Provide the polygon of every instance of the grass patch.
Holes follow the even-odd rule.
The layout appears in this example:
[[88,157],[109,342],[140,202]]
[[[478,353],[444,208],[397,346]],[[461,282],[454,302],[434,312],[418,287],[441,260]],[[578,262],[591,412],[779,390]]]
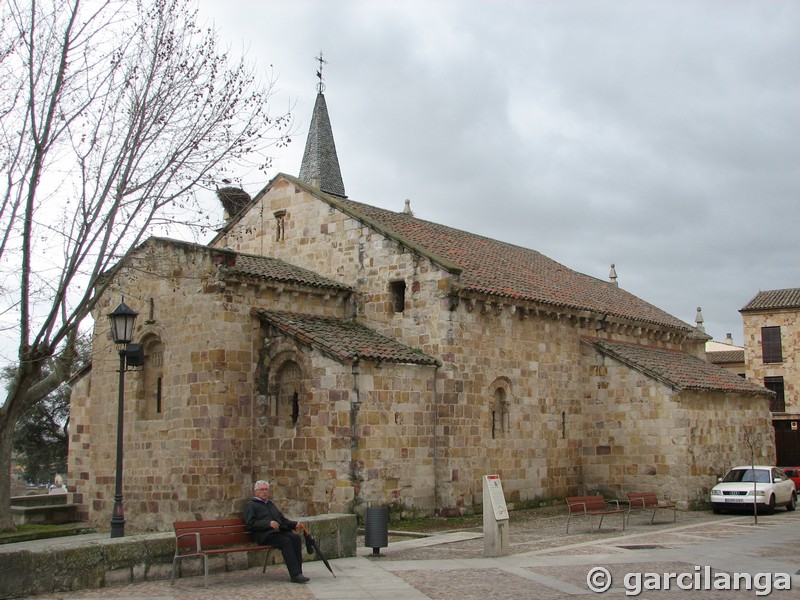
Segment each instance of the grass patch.
[[16,532],[4,532],[0,533],[0,544],[2,544],[65,536],[89,533],[95,533],[94,529],[81,523],[71,523],[59,525],[35,524],[26,524],[17,526]]
[[390,530],[405,531],[419,533],[428,533],[458,530],[471,529],[483,526],[483,519],[482,514],[467,515],[451,517],[438,517],[403,519],[389,523]]

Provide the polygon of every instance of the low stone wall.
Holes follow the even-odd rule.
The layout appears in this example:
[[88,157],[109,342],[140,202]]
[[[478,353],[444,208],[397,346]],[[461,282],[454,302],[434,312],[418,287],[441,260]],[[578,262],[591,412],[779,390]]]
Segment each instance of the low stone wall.
[[[113,539],[96,535],[72,537],[68,540],[29,542],[0,546],[0,599],[24,597],[29,595],[79,590],[170,578],[174,553],[174,533],[162,532]],[[332,514],[303,518],[328,559],[354,556],[356,552],[357,521],[355,515]],[[209,572],[215,572],[242,569],[263,565],[264,551],[243,554],[235,553],[209,559]],[[181,560],[181,576],[202,575],[202,560]],[[272,552],[271,561],[280,562],[280,552]]]
[[11,506],[28,507],[60,505],[68,504],[69,496],[67,493],[55,493],[53,494],[36,494],[17,496],[12,496],[10,499]]
[[11,496],[10,509],[14,525],[35,524],[62,524],[78,521],[78,506],[70,501],[69,494],[65,492],[52,492],[48,494],[37,494],[21,496]]

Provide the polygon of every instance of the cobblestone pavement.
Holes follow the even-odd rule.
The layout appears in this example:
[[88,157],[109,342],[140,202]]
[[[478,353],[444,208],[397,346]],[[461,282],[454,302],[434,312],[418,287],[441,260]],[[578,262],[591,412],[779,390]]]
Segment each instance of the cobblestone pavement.
[[[770,516],[760,516],[755,526],[752,516],[717,516],[707,512],[678,513],[677,524],[665,519],[650,525],[644,515],[634,515],[623,532],[620,523],[604,521],[602,530],[590,529],[589,519],[570,523],[570,535],[565,534],[566,516],[556,516],[515,523],[513,512],[510,521],[509,555],[496,558],[483,557],[483,538],[479,529],[393,541],[374,558],[372,549],[359,547],[357,557],[333,560],[335,579],[320,562],[307,563],[304,570],[311,580],[307,585],[291,584],[282,565],[271,566],[264,575],[259,568],[210,575],[208,590],[203,588],[203,576],[182,578],[174,585],[161,581],[35,597],[39,600],[73,600],[99,598],[164,600],[278,597],[284,600],[332,600],[389,599],[393,600],[542,599],[558,600],[579,597],[670,599],[689,597],[703,600],[755,598],[800,598],[800,513],[777,512]],[[599,585],[607,572],[613,584],[603,595],[591,591],[588,578],[593,569],[602,569],[592,581]],[[740,590],[714,589],[731,586],[737,573]]]

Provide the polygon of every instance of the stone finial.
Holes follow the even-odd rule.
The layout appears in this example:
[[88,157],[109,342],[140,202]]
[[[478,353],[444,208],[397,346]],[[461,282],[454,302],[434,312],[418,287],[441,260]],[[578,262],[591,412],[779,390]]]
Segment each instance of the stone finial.
[[705,332],[704,325],[703,326],[704,321],[701,308],[698,305],[696,313],[696,327],[700,332]]
[[411,209],[410,204],[410,199],[406,199],[405,202],[405,206],[402,212],[407,215],[412,216],[414,214]]
[[617,282],[618,277],[615,268],[615,264],[612,263],[611,266],[610,270],[609,277],[611,283],[616,286],[618,285],[618,280]]

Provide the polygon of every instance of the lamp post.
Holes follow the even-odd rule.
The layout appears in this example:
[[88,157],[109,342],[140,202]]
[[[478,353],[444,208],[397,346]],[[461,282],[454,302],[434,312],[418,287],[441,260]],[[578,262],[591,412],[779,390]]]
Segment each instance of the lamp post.
[[111,324],[111,336],[118,349],[120,362],[119,367],[118,411],[117,424],[116,459],[116,477],[113,512],[111,519],[111,538],[124,537],[124,531],[125,521],[122,490],[123,472],[123,426],[124,404],[124,376],[126,368],[126,360],[127,348],[133,337],[134,324],[138,314],[123,302],[108,316]]

